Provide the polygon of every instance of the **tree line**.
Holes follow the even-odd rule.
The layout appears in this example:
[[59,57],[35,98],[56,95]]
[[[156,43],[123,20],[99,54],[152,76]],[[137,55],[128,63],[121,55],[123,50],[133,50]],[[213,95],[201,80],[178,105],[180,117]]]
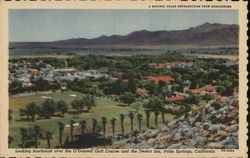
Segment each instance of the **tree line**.
[[[22,116],[26,116],[27,119],[34,120],[36,117],[37,116],[40,118],[49,118],[53,116],[57,116],[55,114],[60,115],[58,116],[63,117],[65,113],[69,112],[68,104],[65,101],[61,100],[57,101],[57,102],[52,99],[47,99],[40,105],[38,105],[34,102],[29,103],[24,107],[26,108],[19,109],[19,114],[22,118]],[[93,106],[96,106],[95,97],[91,95],[87,95],[85,96],[84,96],[80,99],[76,99],[71,102],[71,107],[76,110],[80,112],[82,111],[84,107],[87,107],[87,112],[91,112]]]

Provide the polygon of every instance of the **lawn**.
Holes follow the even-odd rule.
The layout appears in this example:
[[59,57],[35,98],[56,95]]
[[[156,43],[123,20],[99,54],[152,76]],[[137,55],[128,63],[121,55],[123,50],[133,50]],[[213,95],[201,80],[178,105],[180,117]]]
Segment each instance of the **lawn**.
[[[83,120],[87,120],[87,131],[91,131],[92,120],[93,118],[97,119],[99,124],[101,125],[101,117],[104,116],[108,118],[107,126],[106,128],[108,134],[112,134],[110,120],[113,117],[117,119],[116,126],[116,132],[121,133],[120,123],[119,116],[121,113],[125,114],[125,130],[128,131],[130,130],[130,121],[128,115],[129,111],[133,110],[128,106],[122,103],[113,101],[102,97],[96,97],[96,102],[97,106],[93,108],[92,113],[85,113],[85,112],[77,114],[66,114],[65,117],[53,117],[49,119],[42,119],[34,121],[20,121],[19,112],[17,111],[21,108],[25,107],[26,103],[35,102],[39,105],[45,100],[42,96],[52,97],[56,101],[63,100],[69,103],[76,98],[81,98],[84,94],[72,91],[66,91],[62,93],[53,93],[45,95],[44,94],[40,94],[28,96],[18,97],[10,97],[10,107],[13,111],[13,119],[10,123],[9,132],[14,139],[12,143],[11,147],[20,147],[18,146],[21,142],[20,128],[24,127],[25,128],[33,127],[34,125],[38,125],[44,129],[49,131],[53,133],[53,138],[51,143],[54,148],[58,143],[58,139],[59,135],[57,122],[61,122],[65,124],[65,125],[69,124],[70,120],[74,120],[76,122]],[[142,126],[142,130],[146,128],[146,124],[145,115],[142,109],[141,113],[143,114]],[[65,127],[64,134],[63,132],[64,140],[69,134],[69,127]],[[138,121],[135,116],[134,123],[134,130],[138,129]],[[41,140],[39,147],[46,147],[46,140]],[[173,117],[170,113],[165,115],[166,120],[171,120]],[[154,126],[154,118],[152,112],[151,116],[150,121],[151,126]],[[80,133],[80,128],[75,126],[74,133]],[[160,114],[158,120],[160,126],[161,124],[161,119]],[[77,95],[75,97],[69,96],[73,94]]]

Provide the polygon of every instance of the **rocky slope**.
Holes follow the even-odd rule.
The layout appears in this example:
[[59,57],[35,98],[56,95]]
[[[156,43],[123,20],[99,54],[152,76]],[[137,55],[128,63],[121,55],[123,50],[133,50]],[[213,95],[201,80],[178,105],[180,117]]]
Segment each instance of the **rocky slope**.
[[148,130],[143,133],[141,133],[135,138],[131,138],[118,140],[114,141],[113,148],[140,148],[179,149],[192,148],[215,149],[238,149],[238,131],[239,127],[238,123],[239,113],[239,109],[238,96],[232,96],[227,98],[221,98],[211,104],[207,105],[203,105],[199,107],[196,111],[193,111],[170,122],[165,126],[152,130]]

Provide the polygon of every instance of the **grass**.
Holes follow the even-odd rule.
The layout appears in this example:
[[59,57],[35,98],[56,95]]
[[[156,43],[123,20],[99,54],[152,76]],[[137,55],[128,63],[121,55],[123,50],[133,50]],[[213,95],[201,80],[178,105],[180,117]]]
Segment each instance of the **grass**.
[[199,56],[205,58],[218,58],[232,60],[238,60],[239,58],[239,56],[237,55],[221,55],[207,54],[187,54],[187,56],[193,56],[198,57]]
[[[67,114],[63,117],[53,117],[49,119],[42,119],[34,121],[20,121],[19,112],[17,111],[21,108],[25,107],[28,103],[32,102],[36,102],[39,106],[44,100],[41,96],[45,96],[52,97],[56,101],[60,100],[64,100],[65,102],[70,103],[73,99],[82,97],[86,94],[84,94],[72,91],[66,91],[62,93],[53,93],[45,95],[44,94],[40,94],[28,96],[18,97],[10,97],[10,104],[9,106],[12,111],[13,109],[13,119],[10,123],[9,130],[10,130],[9,134],[15,139],[10,146],[16,148],[21,142],[20,128],[30,128],[34,126],[34,125],[38,125],[44,129],[49,131],[53,133],[53,138],[51,142],[52,148],[58,145],[58,139],[59,135],[57,122],[61,122],[65,124],[69,124],[70,120],[74,120],[74,121],[78,122],[82,120],[87,120],[87,131],[91,131],[92,126],[92,120],[93,118],[97,119],[99,124],[101,125],[101,117],[104,116],[108,119],[106,128],[107,134],[111,135],[112,131],[111,130],[111,126],[110,119],[114,117],[117,119],[116,126],[116,133],[121,133],[121,127],[119,117],[121,113],[125,114],[125,130],[128,132],[130,129],[130,120],[128,116],[129,111],[133,111],[130,107],[122,103],[113,101],[105,98],[100,97],[96,97],[96,102],[97,106],[93,108],[92,113]],[[139,112],[143,114],[142,126],[142,130],[146,129],[146,117],[142,109],[141,111]],[[69,133],[69,127],[66,127],[63,134],[65,140]],[[134,124],[134,130],[138,130],[138,121],[135,115]],[[46,140],[41,140],[39,147],[42,148],[46,147]],[[150,124],[152,126],[154,126],[154,118],[153,113],[151,113]],[[171,120],[173,116],[170,113],[165,115],[166,120]],[[81,133],[78,126],[74,128],[74,133]],[[161,125],[161,116],[159,115],[158,121],[158,125]],[[68,95],[73,94],[77,95],[77,97],[72,97]]]

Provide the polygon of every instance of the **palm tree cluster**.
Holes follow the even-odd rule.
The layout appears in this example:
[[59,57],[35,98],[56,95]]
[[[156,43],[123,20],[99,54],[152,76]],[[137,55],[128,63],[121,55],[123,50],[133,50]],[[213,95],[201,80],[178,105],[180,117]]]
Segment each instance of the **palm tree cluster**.
[[[20,129],[21,139],[21,147],[33,146],[38,149],[39,141],[41,139],[46,139],[47,141],[47,147],[51,149],[51,145],[52,133],[49,131],[45,131],[38,126],[36,125],[31,129],[33,130],[22,128]],[[133,111],[129,112],[127,116],[125,114],[121,113],[119,118],[120,126],[120,131],[122,135],[125,135],[125,121],[126,117],[129,119],[130,123],[130,131],[132,135],[136,132],[138,132],[137,133],[142,131],[142,124],[143,116],[141,113],[131,112]],[[108,117],[101,117],[101,119],[99,123],[98,120],[94,118],[92,120],[92,128],[91,133],[97,135],[104,135],[102,136],[106,137],[107,132],[106,130],[108,121]],[[69,124],[70,130],[70,141],[73,142],[74,138],[75,126],[80,125],[79,130],[80,128],[80,135],[82,135],[86,134],[87,125],[87,121],[83,120],[79,121],[79,124],[73,120],[70,120]],[[64,140],[63,139],[63,134],[66,126],[63,122],[58,122],[58,130],[59,134],[58,141],[59,142],[58,146],[59,148],[63,148],[63,144]],[[110,123],[113,137],[114,139],[117,131],[116,128],[117,119],[113,117],[110,119]],[[162,118],[162,123],[165,123],[165,119],[164,117],[165,111],[153,111],[154,113],[155,126],[158,126],[158,116],[161,112]],[[147,128],[150,128],[150,115],[152,111],[151,109],[147,109],[145,110],[146,122]],[[138,122],[138,130],[134,130],[134,122],[136,118]],[[12,140],[13,139],[8,140],[11,142]],[[33,145],[28,145],[28,144],[32,144]]]
[[[21,144],[19,145],[23,148],[32,147],[38,148],[39,144],[40,144],[40,140],[45,139],[47,140],[47,148],[49,148],[51,147],[50,140],[53,139],[52,134],[52,132],[42,129],[40,126],[36,125],[31,128],[20,128],[21,140]],[[13,140],[13,138],[11,137],[9,137],[9,145]]]

